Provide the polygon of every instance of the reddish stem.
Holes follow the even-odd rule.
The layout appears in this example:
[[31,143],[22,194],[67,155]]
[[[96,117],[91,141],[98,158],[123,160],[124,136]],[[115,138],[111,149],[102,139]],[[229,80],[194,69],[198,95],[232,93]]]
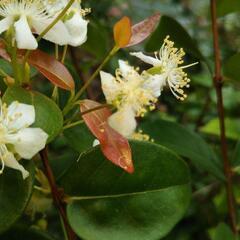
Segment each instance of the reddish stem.
[[48,152],[46,146],[40,153],[46,176],[48,180],[50,186],[53,199],[53,201],[61,217],[69,240],[77,240],[77,236],[76,235],[73,231],[68,222],[66,214],[65,203],[62,201],[63,197],[62,199],[63,194],[59,192],[56,183],[53,173],[49,164],[48,156]]
[[226,179],[226,188],[228,207],[230,221],[233,232],[236,234],[238,233],[237,229],[236,212],[234,195],[233,190],[231,165],[228,156],[228,149],[226,136],[225,131],[225,114],[223,102],[222,88],[223,84],[221,70],[221,60],[219,44],[219,37],[217,21],[216,0],[211,0],[211,7],[212,25],[212,29],[214,41],[215,63],[215,75],[213,78],[213,83],[215,87],[217,98],[217,104],[219,121],[220,127],[221,149],[224,165],[224,171]]

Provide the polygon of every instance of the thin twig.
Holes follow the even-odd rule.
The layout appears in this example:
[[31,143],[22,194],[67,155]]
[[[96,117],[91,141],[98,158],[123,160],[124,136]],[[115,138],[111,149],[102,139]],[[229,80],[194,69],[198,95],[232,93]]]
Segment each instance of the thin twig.
[[213,78],[213,83],[215,87],[217,96],[217,104],[219,119],[220,129],[221,145],[221,149],[224,165],[224,171],[226,179],[226,187],[228,207],[230,221],[233,232],[237,235],[237,226],[236,213],[235,202],[232,183],[232,178],[231,165],[228,156],[228,149],[226,137],[225,132],[225,120],[224,122],[225,117],[223,101],[222,89],[223,81],[222,83],[221,64],[221,60],[219,44],[219,37],[217,21],[216,4],[216,0],[211,0],[211,5],[212,25],[212,29],[214,41],[215,63],[215,75]]
[[[76,48],[71,47],[69,48],[70,52],[70,55],[72,63],[79,77],[83,82],[84,85],[87,80],[82,72],[81,68],[80,67],[78,59],[76,53],[77,52]],[[88,97],[93,100],[94,100],[95,96],[91,88],[90,87],[86,89]]]
[[60,193],[57,187],[55,179],[53,173],[49,164],[48,156],[48,152],[46,146],[40,153],[40,154],[45,171],[46,176],[49,182],[54,203],[62,219],[68,238],[68,240],[77,240],[77,236],[76,235],[73,231],[68,222],[66,214],[65,205],[63,201],[63,197],[62,193]]

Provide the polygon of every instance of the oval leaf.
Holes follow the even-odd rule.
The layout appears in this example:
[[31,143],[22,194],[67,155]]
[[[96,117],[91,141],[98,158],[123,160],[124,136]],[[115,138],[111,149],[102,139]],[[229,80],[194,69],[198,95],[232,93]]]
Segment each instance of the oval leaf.
[[129,43],[126,47],[128,47],[136,45],[142,42],[147,38],[149,37],[151,33],[155,30],[156,26],[159,22],[160,18],[160,13],[156,13],[148,18],[132,26],[132,36]]
[[7,103],[8,105],[12,103],[14,101],[18,101],[22,103],[33,105],[35,108],[36,116],[35,123],[31,126],[36,127],[38,127],[44,130],[49,136],[48,142],[52,141],[59,133],[62,129],[63,123],[63,118],[61,110],[58,107],[52,100],[46,97],[46,96],[34,91],[28,91],[22,88],[18,87],[10,87],[12,88],[8,88],[3,97],[3,101]]
[[162,120],[148,119],[148,121],[144,122],[140,126],[143,131],[148,134],[153,138],[155,142],[168,148],[174,151],[180,155],[189,158],[197,168],[207,171],[211,173],[220,179],[224,179],[222,168],[216,156],[212,150],[204,140],[199,135],[176,123]]
[[70,90],[74,89],[75,88],[75,84],[73,79],[71,75],[67,69],[62,63],[58,61],[52,56],[40,50],[34,50],[36,51],[32,51],[28,59],[29,64],[35,67],[40,72],[50,81],[55,85],[63,89]]
[[135,239],[148,240],[160,239],[168,233],[183,216],[189,203],[190,197],[189,171],[187,165],[178,157],[172,152],[165,148],[152,143],[136,142],[132,142],[131,145],[135,162],[135,172],[131,175],[123,172],[106,161],[99,148],[94,148],[94,150],[82,156],[67,172],[65,176],[61,179],[61,184],[69,196],[78,196],[82,199],[69,204],[67,208],[68,217],[70,224],[76,233],[83,239],[106,240],[131,240]]
[[134,170],[132,159],[131,149],[129,145],[128,140],[118,133],[108,125],[108,119],[111,115],[111,111],[107,107],[92,111],[91,110],[102,106],[98,103],[90,100],[83,100],[80,105],[80,109],[82,113],[90,110],[90,112],[83,115],[83,119],[90,130],[94,135],[100,142],[101,147],[102,151],[108,160],[109,160],[131,174]]
[[129,44],[132,34],[131,26],[131,22],[129,18],[125,16],[119,21],[115,24],[114,29],[114,37],[115,43],[118,47],[122,48],[127,46]]
[[34,167],[32,161],[27,161],[27,164],[24,165],[25,169],[29,172],[29,177],[24,181],[20,172],[6,167],[2,175],[0,175],[0,207],[1,211],[0,218],[0,233],[5,231],[14,224],[17,220],[22,214],[30,198],[33,186],[34,174]]

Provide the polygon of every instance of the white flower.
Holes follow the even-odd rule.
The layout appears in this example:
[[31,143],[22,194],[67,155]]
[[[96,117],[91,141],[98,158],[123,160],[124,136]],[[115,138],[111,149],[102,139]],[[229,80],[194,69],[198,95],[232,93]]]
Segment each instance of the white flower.
[[178,66],[184,63],[183,58],[185,54],[184,50],[180,49],[174,48],[174,42],[170,41],[168,35],[165,39],[163,44],[160,50],[158,56],[155,52],[155,58],[145,55],[141,52],[131,53],[131,55],[135,56],[147,63],[155,67],[145,72],[146,77],[149,76],[149,84],[159,85],[159,91],[161,91],[164,86],[168,85],[170,89],[173,94],[177,99],[183,100],[188,96],[184,92],[183,87],[187,87],[188,89],[190,80],[187,76],[183,69],[194,65],[198,63],[196,63],[185,66]]
[[[14,30],[14,36],[17,43],[17,47],[20,49],[28,49],[32,50],[37,48],[38,44],[32,32],[39,34],[55,19],[52,15],[46,13],[46,10],[41,0],[2,0],[0,3],[0,16],[4,18],[0,22],[0,34],[10,29]],[[67,30],[65,25],[60,20],[43,38],[50,41],[60,45],[65,45],[69,42],[70,38]]]
[[104,72],[99,73],[101,76],[102,88],[108,104],[109,103],[113,105],[119,110],[109,118],[109,122],[110,126],[120,133],[126,137],[130,137],[135,130],[137,125],[135,117],[142,116],[147,112],[147,108],[154,109],[154,104],[157,100],[156,87],[152,84],[148,84],[148,80],[138,73],[138,71],[129,65],[125,62],[120,60],[119,63],[119,69],[116,70],[116,77],[115,77],[108,73]]
[[0,163],[2,166],[0,172],[2,174],[5,166],[21,171],[24,180],[30,174],[19,163],[17,159],[23,158],[26,159],[30,159],[45,147],[48,136],[42,129],[38,128],[30,128],[29,126],[33,124],[35,120],[35,111],[33,106],[19,103],[15,101],[8,108],[6,104],[0,103]]
[[[80,4],[81,2],[80,0],[76,0],[70,8],[67,13],[63,20],[70,36],[70,38],[68,44],[72,46],[79,46],[86,42],[87,38],[88,25],[88,21],[83,18],[86,14],[90,12],[90,10],[88,9],[82,9]],[[59,14],[67,4],[69,0],[45,0],[44,3],[47,10],[50,14]]]

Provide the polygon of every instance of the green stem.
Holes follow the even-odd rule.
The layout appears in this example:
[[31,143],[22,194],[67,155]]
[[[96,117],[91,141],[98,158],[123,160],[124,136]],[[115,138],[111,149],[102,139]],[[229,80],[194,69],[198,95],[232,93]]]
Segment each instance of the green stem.
[[62,63],[64,63],[66,56],[68,48],[68,45],[65,45],[64,48],[62,57],[61,62]]
[[63,127],[63,131],[64,130],[74,127],[83,123],[85,122],[83,120],[79,120],[79,121],[69,124]]
[[[51,24],[47,26],[37,38],[36,40],[39,42],[56,24],[56,23],[62,19],[67,12],[74,2],[76,0],[69,0],[68,4],[65,7],[57,17],[53,20]],[[25,52],[24,63],[26,62],[31,51],[29,50],[27,50],[26,54]]]
[[75,104],[75,103],[81,96],[84,92],[89,86],[92,82],[97,76],[102,69],[114,55],[118,52],[119,48],[118,46],[114,46],[112,50],[109,53],[102,63],[99,66],[96,70],[84,85],[76,94],[74,98],[67,104],[63,110],[63,114],[65,115],[72,109]]

